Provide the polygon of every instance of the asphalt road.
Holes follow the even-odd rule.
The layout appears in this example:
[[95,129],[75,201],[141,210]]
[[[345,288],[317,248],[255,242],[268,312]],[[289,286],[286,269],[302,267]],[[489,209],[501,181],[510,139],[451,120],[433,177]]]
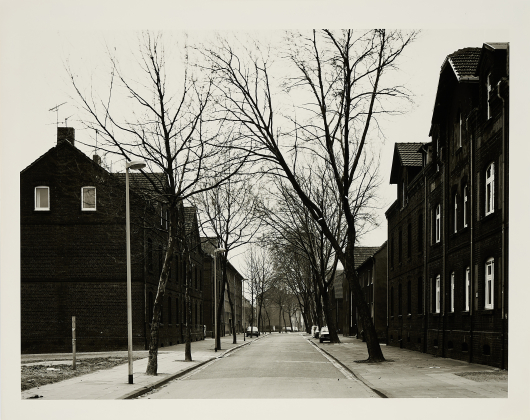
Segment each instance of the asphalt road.
[[243,347],[227,356],[211,362],[186,376],[171,382],[154,392],[141,397],[152,399],[201,399],[234,398],[238,399],[257,398],[379,398],[376,394],[338,365],[330,360],[317,348],[310,343],[302,335],[294,334],[272,334]]

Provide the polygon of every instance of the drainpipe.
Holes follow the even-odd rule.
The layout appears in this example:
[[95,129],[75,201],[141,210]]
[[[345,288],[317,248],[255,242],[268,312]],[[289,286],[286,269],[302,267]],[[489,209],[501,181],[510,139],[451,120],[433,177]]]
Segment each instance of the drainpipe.
[[502,183],[503,181],[501,198],[502,204],[501,203],[502,219],[502,238],[501,253],[502,257],[501,276],[501,322],[502,330],[501,334],[502,340],[501,349],[501,369],[505,369],[505,341],[506,327],[505,300],[506,293],[505,292],[505,275],[507,268],[507,253],[505,247],[505,235],[506,223],[505,216],[506,194],[505,190],[507,184],[505,179],[506,173],[506,160],[505,141],[506,143],[505,134],[505,106],[506,106],[504,98],[502,98],[500,92],[501,80],[497,85],[497,96],[502,102],[502,153],[501,155],[503,160],[502,165]]
[[447,249],[446,232],[448,228],[446,221],[446,214],[445,210],[446,206],[446,188],[448,188],[448,175],[446,176],[447,171],[446,170],[447,165],[445,163],[442,169],[443,186],[442,193],[443,193],[442,200],[442,207],[441,211],[442,215],[442,227],[441,232],[443,244],[442,269],[441,285],[442,289],[441,315],[442,319],[442,341],[441,345],[442,349],[441,353],[442,357],[445,357],[445,334],[446,290],[446,255]]
[[[388,346],[389,342],[389,265],[390,267],[389,259],[389,255],[390,245],[387,239],[387,274],[387,280],[386,289],[387,287],[386,296],[386,328],[386,343]],[[388,226],[387,228],[387,233],[388,231]]]
[[474,204],[475,198],[474,181],[475,177],[474,168],[474,155],[473,155],[475,144],[475,135],[472,135],[470,139],[470,193],[470,215],[469,219],[470,227],[470,297],[469,308],[470,326],[469,332],[470,340],[468,353],[469,355],[469,363],[472,363],[473,359],[473,322],[475,295],[474,282],[475,271],[474,266],[474,229],[475,211]]
[[[424,329],[423,352],[427,354],[427,342],[428,320],[428,311],[426,310],[427,300],[427,259],[428,245],[427,222],[428,211],[427,194],[427,173],[424,168],[424,190],[423,233],[424,238],[423,239],[424,244],[423,245],[424,256],[423,257],[424,261],[423,274],[423,301]],[[426,156],[428,152],[426,149]]]

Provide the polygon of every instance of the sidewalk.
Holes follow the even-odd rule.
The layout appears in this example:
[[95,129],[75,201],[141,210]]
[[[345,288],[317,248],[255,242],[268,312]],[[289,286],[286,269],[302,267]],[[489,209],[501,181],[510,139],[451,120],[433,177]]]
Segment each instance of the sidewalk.
[[[243,334],[238,334],[237,339],[237,344],[232,344],[232,336],[221,337],[221,348],[218,352],[214,352],[214,339],[208,338],[204,340],[191,343],[192,355],[193,362],[184,362],[185,345],[181,344],[169,347],[160,348],[158,356],[158,376],[150,376],[145,374],[147,362],[148,351],[134,351],[135,356],[146,356],[142,359],[134,361],[133,368],[134,384],[128,384],[128,363],[110,369],[102,370],[44,386],[27,390],[21,393],[21,398],[26,399],[38,395],[40,400],[121,399],[133,398],[199,367],[236,349],[266,336],[247,338],[243,342]],[[89,357],[120,356],[127,356],[127,350],[118,352],[84,353],[77,355],[78,360]],[[61,354],[49,354],[47,355],[22,355],[22,364],[29,363],[35,360],[57,359]],[[71,354],[65,354],[65,360],[71,361]]]
[[[356,361],[368,359],[366,344],[356,338],[340,336],[341,344],[319,343],[318,339],[310,338],[306,333],[306,338],[349,370],[360,380],[383,397],[396,398],[508,398],[508,384],[507,375],[498,369],[488,366],[439,357],[391,346],[382,345],[382,350],[387,362],[383,363],[356,363]],[[467,379],[456,374],[476,372],[472,377],[482,381]],[[486,382],[485,377],[491,378]]]

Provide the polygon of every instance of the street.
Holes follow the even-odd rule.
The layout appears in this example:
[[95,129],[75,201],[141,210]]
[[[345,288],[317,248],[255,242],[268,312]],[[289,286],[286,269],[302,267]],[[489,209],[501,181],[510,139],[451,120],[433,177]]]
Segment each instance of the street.
[[378,396],[347,372],[339,370],[340,366],[332,363],[326,356],[299,334],[273,334],[262,338],[232,353],[227,357],[214,360],[195,371],[170,383],[154,392],[141,397],[152,399],[263,398],[369,398]]

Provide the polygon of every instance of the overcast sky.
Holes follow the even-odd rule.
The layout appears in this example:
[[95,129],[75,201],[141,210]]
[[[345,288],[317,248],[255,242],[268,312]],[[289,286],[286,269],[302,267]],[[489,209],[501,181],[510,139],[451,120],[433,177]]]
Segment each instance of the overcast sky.
[[[484,42],[510,41],[511,45],[510,150],[511,205],[510,212],[510,274],[515,280],[510,282],[510,331],[514,320],[527,318],[522,297],[528,295],[527,269],[522,265],[528,258],[525,246],[515,246],[517,238],[527,239],[529,231],[527,210],[530,205],[527,182],[530,178],[528,161],[529,135],[524,128],[530,116],[528,101],[529,1],[518,0],[469,2],[452,0],[440,2],[404,1],[350,2],[292,1],[178,1],[122,2],[113,0],[82,2],[54,0],[42,1],[0,1],[0,169],[1,295],[2,413],[9,409],[25,419],[31,411],[32,418],[90,418],[109,414],[107,405],[99,404],[68,405],[60,404],[65,410],[58,411],[57,404],[30,408],[20,404],[18,358],[20,342],[19,291],[19,172],[53,146],[56,141],[56,115],[48,109],[67,101],[60,109],[59,118],[71,117],[69,125],[74,126],[75,111],[68,96],[71,92],[65,81],[63,60],[70,55],[82,59],[106,37],[113,36],[111,30],[164,29],[170,30],[255,29],[369,27],[418,28],[423,30],[416,41],[406,50],[400,66],[415,97],[415,109],[406,115],[395,118],[384,127],[387,140],[382,151],[381,173],[383,184],[380,194],[388,209],[395,196],[395,186],[388,185],[394,142],[429,142],[428,134],[440,67],[448,54],[465,47],[481,47]],[[510,401],[450,403],[442,401],[414,411],[434,419],[443,417],[460,418],[456,413],[471,415],[490,414],[498,418],[519,418]],[[522,349],[527,349],[528,339],[510,332],[510,366],[517,362],[518,369],[510,371],[510,400],[528,403],[528,357],[517,358]],[[381,227],[365,238],[363,245],[380,245],[386,238],[386,222],[382,211]],[[355,413],[362,417],[374,414],[373,405],[355,401]],[[297,413],[315,414],[319,407],[305,402],[297,406]],[[252,406],[252,418],[271,418],[271,411]],[[153,416],[144,402],[131,414]],[[276,401],[269,410],[289,410],[292,404]],[[517,375],[527,377],[522,387],[512,385]],[[394,401],[391,407],[401,407],[408,417],[411,413],[401,401]],[[233,407],[231,403],[218,416],[225,419]],[[174,413],[169,403],[156,406]],[[206,413],[213,406],[205,404],[198,408]],[[85,60],[87,68],[100,64]],[[392,418],[401,418],[398,411],[393,411]],[[6,378],[14,379],[7,388]],[[16,362],[8,365],[5,359]]]
[[[14,65],[16,81],[8,107],[15,111],[9,123],[12,130],[16,128],[16,144],[9,159],[17,173],[56,144],[57,117],[60,126],[64,126],[67,117],[69,126],[76,128],[76,138],[81,149],[91,156],[92,150],[80,145],[91,142],[79,121],[83,116],[76,107],[73,91],[65,70],[65,63],[69,62],[75,72],[81,75],[81,84],[89,86],[91,74],[105,73],[109,67],[105,52],[106,44],[113,48],[134,48],[136,36],[133,32],[129,33],[95,30],[87,31],[35,30],[18,32],[13,44],[16,52]],[[379,193],[380,198],[379,227],[364,237],[360,245],[379,246],[387,239],[387,227],[384,212],[396,198],[396,186],[389,184],[390,170],[395,142],[427,142],[433,105],[441,66],[448,54],[465,47],[481,47],[484,42],[510,41],[510,33],[508,29],[473,30],[469,29],[442,29],[434,30],[424,29],[410,46],[406,48],[398,64],[400,68],[398,75],[400,83],[404,83],[413,95],[414,104],[409,112],[403,115],[386,118],[382,125],[386,141],[382,144],[380,174],[382,183]],[[113,164],[113,171],[123,171],[123,161]],[[234,262],[239,269],[243,269],[242,260],[238,257]],[[61,103],[58,113],[50,109]],[[178,32],[171,35],[177,39],[182,34]],[[124,59],[122,66],[128,65]]]

